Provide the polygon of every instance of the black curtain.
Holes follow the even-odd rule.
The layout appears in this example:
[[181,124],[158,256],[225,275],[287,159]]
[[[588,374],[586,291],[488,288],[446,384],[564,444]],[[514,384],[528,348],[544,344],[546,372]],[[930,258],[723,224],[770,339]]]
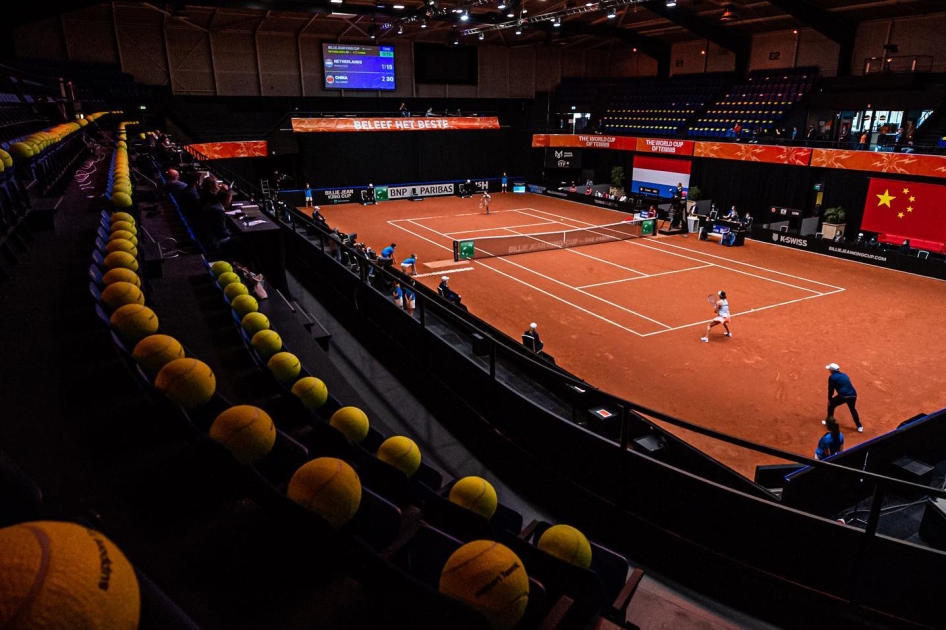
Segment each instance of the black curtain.
[[757,220],[765,216],[769,207],[774,206],[793,208],[809,212],[813,205],[813,177],[812,168],[714,159],[694,159],[689,186],[699,186],[703,199],[711,199],[723,210],[735,205],[740,212],[748,211]]

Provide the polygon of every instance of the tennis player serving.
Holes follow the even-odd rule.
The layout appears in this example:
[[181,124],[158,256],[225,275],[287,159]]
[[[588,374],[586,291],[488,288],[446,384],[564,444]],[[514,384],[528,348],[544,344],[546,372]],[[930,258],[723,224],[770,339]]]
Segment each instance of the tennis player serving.
[[488,192],[484,191],[481,198],[479,205],[481,208],[485,207],[485,214],[490,215],[489,205],[491,200],[491,197]]
[[725,291],[719,291],[715,296],[711,294],[707,298],[708,303],[714,305],[714,311],[716,315],[708,324],[706,330],[706,335],[701,338],[701,342],[709,342],[709,335],[711,328],[721,323],[726,331],[723,336],[729,337],[733,337],[728,325],[730,322],[730,306]]

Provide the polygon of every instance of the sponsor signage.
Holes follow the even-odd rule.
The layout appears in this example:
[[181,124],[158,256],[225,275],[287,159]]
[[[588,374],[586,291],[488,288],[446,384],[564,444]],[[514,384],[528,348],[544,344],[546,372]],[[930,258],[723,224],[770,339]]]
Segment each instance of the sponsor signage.
[[547,151],[545,164],[546,168],[577,169],[581,167],[582,159],[582,153],[580,149],[554,148]]
[[267,140],[258,141],[232,141],[203,143],[186,145],[185,149],[196,152],[199,159],[222,159],[256,157],[266,157],[269,152]]
[[356,193],[354,188],[343,188],[341,189],[330,189],[313,191],[313,195],[316,205],[341,204],[354,202]]
[[862,247],[841,241],[837,242],[827,239],[818,239],[812,236],[801,236],[774,231],[756,225],[752,231],[752,237],[757,240],[811,252],[864,263],[895,270],[946,280],[946,267],[940,259],[924,259],[890,250]]
[[[444,196],[455,194],[455,184],[451,183],[445,184],[435,184],[400,186],[379,187],[376,191],[376,199],[380,200],[388,200],[405,199],[421,197]],[[379,193],[383,187],[386,192],[383,199]]]
[[689,156],[693,155],[695,143],[692,141],[665,139],[638,138],[636,148],[637,152],[653,153],[669,155],[680,155]]
[[435,131],[458,130],[477,130],[500,129],[498,117],[428,117],[420,118],[395,117],[391,118],[291,118],[292,130],[297,133],[330,132],[369,132],[392,131]]

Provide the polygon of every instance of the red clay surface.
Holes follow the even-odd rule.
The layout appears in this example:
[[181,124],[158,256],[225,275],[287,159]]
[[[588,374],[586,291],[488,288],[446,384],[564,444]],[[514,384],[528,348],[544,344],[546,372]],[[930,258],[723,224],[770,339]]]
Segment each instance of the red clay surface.
[[[823,430],[827,396],[825,364],[836,361],[850,375],[859,395],[858,407],[866,432],[857,434],[846,408],[836,410],[848,447],[891,430],[908,417],[946,407],[946,372],[939,367],[946,341],[939,304],[946,302],[946,283],[755,241],[733,249],[691,236],[656,237],[570,249],[452,263],[452,240],[516,233],[534,233],[614,223],[626,214],[536,195],[495,194],[487,217],[475,199],[433,198],[421,202],[399,201],[370,206],[347,205],[322,208],[329,224],[353,233],[376,250],[396,242],[396,260],[417,253],[419,281],[435,288],[444,273],[471,311],[515,339],[535,320],[547,349],[561,366],[603,390],[691,422],[810,457]],[[671,431],[750,478],[758,465],[775,461],[757,453],[668,426]],[[723,338],[721,325],[714,328],[708,344],[699,341],[713,312],[706,295],[726,290],[731,304],[733,338]]]

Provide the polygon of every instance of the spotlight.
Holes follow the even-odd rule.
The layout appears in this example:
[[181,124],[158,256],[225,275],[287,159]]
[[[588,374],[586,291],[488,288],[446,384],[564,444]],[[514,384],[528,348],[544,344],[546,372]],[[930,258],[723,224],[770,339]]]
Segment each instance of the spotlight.
[[723,6],[724,11],[720,18],[720,22],[728,22],[732,21],[736,19],[736,14],[733,9],[733,5],[729,4]]
[[557,18],[553,19],[553,26],[556,27],[556,28],[561,26],[561,20],[560,18]]
[[616,11],[614,8],[610,8],[607,15],[608,19],[612,19],[616,18]]
[[402,10],[405,8],[403,4],[394,4],[392,8],[396,10]]
[[485,40],[485,33],[480,32],[478,36],[479,41],[481,41]]
[[458,46],[459,44],[459,38],[458,36],[454,36],[451,43],[453,44],[451,45]]
[[498,5],[497,9],[501,10],[505,9],[507,5],[506,4],[504,1],[501,1]]
[[342,4],[343,0],[329,0],[334,4]]
[[522,33],[522,27],[520,23],[519,25],[517,25],[515,32],[516,35],[521,35]]
[[421,25],[422,30],[427,28],[427,24],[426,20],[424,20]]
[[468,11],[464,11],[460,16],[460,20],[465,22],[469,20],[469,13]]
[[515,16],[514,12],[510,12],[507,14],[507,18],[513,18]]
[[403,33],[403,26],[401,25],[399,25],[397,30],[397,34],[400,35],[404,34]]
[[668,8],[672,8],[676,6],[677,4],[676,0],[666,0],[666,7]]

